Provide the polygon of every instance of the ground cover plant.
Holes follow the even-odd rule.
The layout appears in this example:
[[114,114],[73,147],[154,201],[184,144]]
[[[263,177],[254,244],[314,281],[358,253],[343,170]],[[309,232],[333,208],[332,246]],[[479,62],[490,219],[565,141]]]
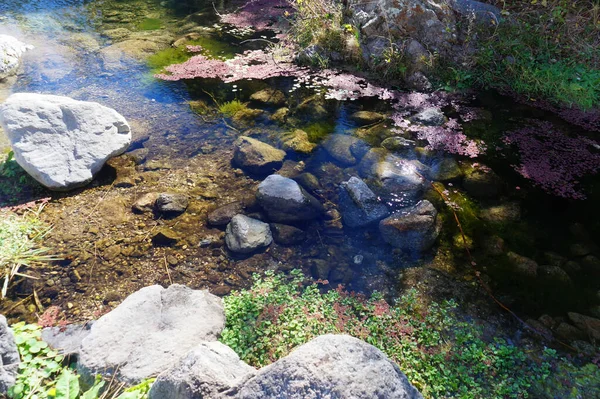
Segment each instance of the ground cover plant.
[[270,272],[262,279],[257,278],[251,289],[235,293],[225,298],[227,324],[220,340],[236,351],[243,360],[256,367],[264,366],[286,355],[294,348],[321,334],[332,333],[345,333],[364,340],[386,353],[401,369],[426,398],[457,398],[594,397],[600,393],[600,371],[594,363],[580,368],[559,357],[554,349],[531,350],[519,347],[500,335],[486,336],[482,327],[471,320],[461,320],[457,314],[457,303],[453,301],[423,305],[416,300],[415,291],[410,291],[398,299],[394,305],[390,305],[376,294],[369,298],[348,293],[340,289],[322,293],[317,284],[304,286],[302,273],[293,271],[290,279]]

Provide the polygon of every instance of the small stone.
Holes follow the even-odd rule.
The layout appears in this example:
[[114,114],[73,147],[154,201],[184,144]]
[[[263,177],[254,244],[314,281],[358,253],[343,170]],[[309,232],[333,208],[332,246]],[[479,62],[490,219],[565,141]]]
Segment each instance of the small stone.
[[260,184],[256,195],[258,203],[266,212],[272,221],[283,223],[314,219],[324,211],[322,204],[315,198],[300,187],[296,181],[276,174],[269,176]]
[[403,249],[412,253],[426,251],[433,245],[439,233],[440,227],[437,221],[437,211],[433,205],[427,200],[422,200],[416,205],[402,209],[380,222],[379,229],[382,236],[385,241],[395,247]]
[[240,201],[237,201],[221,206],[208,214],[207,219],[209,224],[214,226],[218,226],[227,225],[235,215],[239,214],[243,211],[244,207]]
[[121,246],[119,245],[112,245],[104,250],[103,253],[103,257],[107,260],[112,260],[118,257],[121,253]]
[[519,202],[511,202],[504,204],[483,208],[480,215],[483,220],[490,222],[498,223],[515,222],[520,220],[521,216],[521,208]]
[[174,245],[178,242],[181,237],[179,235],[169,228],[163,227],[158,230],[152,237],[152,243],[156,246],[170,246]]
[[413,151],[416,146],[416,142],[405,138],[395,136],[397,137],[389,137],[382,141],[381,146],[393,152],[400,153],[404,154]]
[[254,93],[250,96],[250,100],[271,106],[280,106],[286,103],[286,97],[281,91],[271,88],[267,88]]
[[409,118],[411,122],[416,123],[427,126],[440,126],[446,123],[446,118],[441,110],[437,108],[428,108]]
[[288,107],[283,107],[281,108],[280,108],[271,115],[269,119],[277,123],[282,125],[286,123],[290,111]]
[[118,292],[114,291],[110,291],[106,293],[104,297],[104,303],[115,302],[119,301],[121,300],[121,296]]
[[373,124],[381,121],[384,119],[384,115],[376,112],[370,111],[358,111],[350,115],[349,119],[355,123],[360,126]]
[[482,246],[485,251],[489,254],[493,256],[497,256],[503,254],[505,250],[505,244],[504,239],[498,236],[490,236],[484,238],[482,242]]
[[560,266],[542,265],[538,270],[538,274],[545,279],[553,283],[559,283],[564,285],[568,285],[572,284],[571,278],[569,276]]
[[574,326],[564,322],[562,322],[556,327],[555,332],[557,336],[568,341],[578,340],[579,339],[584,338],[583,332]]
[[322,188],[317,177],[311,173],[306,172],[301,174],[294,178],[299,184],[310,192],[314,192]]
[[306,239],[306,233],[302,230],[293,226],[275,223],[271,223],[270,226],[275,242],[282,245],[292,245],[300,243]]
[[246,136],[242,136],[236,139],[233,159],[233,163],[237,166],[251,173],[258,174],[266,174],[271,173],[281,167],[286,154],[285,152],[258,140]]
[[309,262],[311,262],[311,271],[314,277],[321,280],[327,280],[331,270],[331,263],[321,259],[313,259]]
[[538,264],[533,260],[529,258],[520,255],[513,252],[508,252],[507,256],[509,260],[513,266],[515,271],[520,274],[526,277],[533,278],[537,277]]
[[390,214],[388,209],[366,184],[360,179],[356,177],[351,177],[348,181],[341,184],[339,192],[339,203],[344,223],[350,227],[362,227],[377,222]]
[[175,193],[160,193],[155,202],[155,208],[158,212],[168,214],[179,214],[183,213],[187,209],[189,201],[187,195]]
[[307,154],[311,153],[316,147],[315,143],[310,142],[308,134],[304,130],[297,129],[292,132],[283,135],[283,139],[282,146],[284,150],[288,151],[292,151],[300,153]]
[[471,195],[475,197],[486,197],[484,198],[497,197],[501,192],[503,187],[503,183],[498,175],[490,169],[486,167],[480,167],[476,168],[472,168],[466,173],[462,184],[466,191]]
[[360,147],[361,143],[364,144],[360,139],[352,136],[339,134],[333,134],[324,142],[323,146],[331,156],[334,159],[338,162],[344,165],[355,165],[358,161],[356,148]]
[[249,253],[259,248],[269,246],[273,240],[269,225],[258,220],[250,218],[244,215],[238,214],[233,217],[231,221],[227,226],[225,240],[228,248],[234,252],[245,253]]

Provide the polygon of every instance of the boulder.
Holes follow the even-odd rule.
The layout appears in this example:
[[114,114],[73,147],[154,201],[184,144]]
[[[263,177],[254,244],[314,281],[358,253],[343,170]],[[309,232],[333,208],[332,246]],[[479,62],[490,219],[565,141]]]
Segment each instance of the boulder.
[[501,19],[501,10],[493,5],[473,0],[450,0],[449,4],[455,12],[468,18],[474,15],[475,19],[475,22],[487,25],[498,25]]
[[463,177],[463,173],[459,166],[457,162],[454,158],[444,158],[434,162],[431,166],[431,170],[429,175],[432,180],[444,182],[451,181],[456,181]]
[[490,222],[502,223],[519,221],[521,217],[521,208],[519,202],[510,202],[494,206],[490,206],[482,209],[480,216],[483,220]]
[[216,341],[225,325],[225,316],[221,299],[204,290],[195,290],[179,285],[172,285],[166,289],[157,285],[143,288],[128,297],[116,308],[102,317],[94,323],[88,336],[82,342],[77,370],[87,385],[93,383],[96,373],[108,376],[115,375],[118,380],[128,385],[133,385],[147,378],[158,374],[174,364],[194,347],[203,342]]
[[250,100],[271,106],[280,106],[285,104],[286,98],[284,94],[280,91],[272,88],[267,88],[254,93],[250,96]]
[[338,134],[332,134],[323,144],[323,146],[331,156],[334,159],[341,164],[346,165],[355,165],[366,152],[362,150],[367,145],[361,140],[353,136]]
[[71,324],[64,327],[50,327],[42,329],[42,339],[53,349],[66,356],[78,356],[82,340],[90,334],[90,330],[93,323],[88,323],[83,325],[75,324]]
[[389,211],[381,201],[362,180],[356,177],[351,177],[348,181],[341,184],[339,192],[339,205],[342,215],[344,223],[350,227],[359,227],[368,225],[376,222],[389,215]]
[[8,326],[6,318],[2,315],[0,315],[0,395],[6,394],[9,388],[15,384],[19,368],[20,356],[15,341],[13,332]]
[[90,182],[108,159],[124,152],[131,142],[131,130],[125,118],[112,109],[103,106],[97,103],[78,101],[65,97],[27,93],[18,93],[10,96],[5,103],[0,106],[0,123],[11,143],[16,162],[35,179],[43,185],[52,190],[67,190],[85,185]]
[[226,229],[225,241],[229,249],[234,252],[243,253],[249,253],[259,248],[269,246],[273,240],[271,232],[268,224],[253,218],[248,217],[244,215],[238,214],[232,218]]
[[165,214],[177,215],[183,213],[187,209],[189,202],[188,196],[184,194],[174,193],[162,193],[157,196],[155,203],[155,208],[157,212]]
[[317,144],[310,142],[308,134],[304,130],[297,129],[293,131],[283,135],[282,146],[286,151],[292,151],[306,154],[311,153],[315,148]]
[[404,154],[413,151],[416,146],[416,142],[402,137],[389,137],[382,141],[381,144],[382,147],[390,151]]
[[412,386],[396,364],[377,348],[358,339],[345,335],[329,335],[320,336],[297,348],[289,355],[266,367],[259,370],[256,375],[228,392],[229,396],[239,399],[256,399],[275,398],[298,399],[343,398],[422,399],[421,394]]
[[240,136],[234,144],[235,148],[234,153],[233,162],[236,166],[254,174],[268,174],[281,167],[286,154],[285,152],[258,140],[245,136]]
[[391,201],[400,206],[406,206],[414,203],[414,202],[424,190],[426,182],[424,178],[417,168],[416,164],[393,155],[382,149],[372,149],[363,158],[358,167],[361,177],[374,179],[376,183],[380,186],[387,200]]
[[438,108],[428,108],[409,118],[411,122],[416,123],[427,126],[441,126],[446,122],[446,118],[442,111]]
[[597,341],[600,340],[600,319],[595,318],[573,312],[569,312],[568,316],[575,326],[584,332],[588,337]]
[[412,253],[417,253],[428,250],[434,243],[439,233],[440,227],[437,220],[437,211],[433,205],[427,200],[423,200],[411,207],[404,208],[385,219],[381,220],[379,227],[380,232],[384,240],[392,246],[405,250]]
[[302,230],[296,227],[282,224],[275,223],[271,223],[270,226],[273,236],[275,242],[282,245],[291,245],[300,243],[306,239],[306,233]]
[[182,359],[169,369],[160,374],[154,383],[149,393],[149,399],[187,399],[216,398],[223,392],[238,384],[241,380],[254,373],[255,369],[240,360],[237,354],[229,347],[219,342],[208,342],[200,344],[194,348]]
[[0,34],[0,80],[3,80],[10,76],[15,74],[19,68],[21,57],[25,52],[33,48],[33,46],[26,44],[11,36],[3,34]]
[[208,224],[215,226],[220,226],[227,225],[235,215],[239,214],[244,210],[244,205],[240,201],[236,201],[231,203],[224,205],[208,213],[207,218]]
[[291,179],[275,174],[269,176],[260,184],[256,195],[258,203],[266,212],[269,217],[272,221],[281,223],[294,222],[313,219],[320,215],[323,211],[323,206],[318,200],[301,188],[297,182]]
[[475,197],[490,198],[496,197],[501,193],[503,184],[499,176],[489,168],[485,166],[480,166],[476,168],[471,168],[466,171],[465,176],[462,183],[465,190],[471,195]]

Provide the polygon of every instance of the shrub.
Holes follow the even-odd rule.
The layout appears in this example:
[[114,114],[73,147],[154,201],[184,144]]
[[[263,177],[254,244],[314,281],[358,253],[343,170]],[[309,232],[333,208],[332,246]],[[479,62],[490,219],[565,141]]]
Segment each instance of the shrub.
[[[534,387],[545,386],[552,373],[558,371],[559,361],[554,350],[546,349],[536,357],[499,336],[485,340],[482,328],[474,323],[460,320],[456,315],[457,305],[453,300],[421,306],[416,299],[416,292],[412,290],[405,294],[391,307],[377,293],[370,298],[345,292],[341,289],[321,293],[316,283],[303,287],[303,277],[299,271],[293,271],[289,280],[282,276],[267,271],[265,279],[256,278],[251,289],[234,293],[224,299],[227,323],[220,340],[236,351],[243,360],[254,366],[264,366],[286,355],[295,347],[325,333],[343,333],[357,337],[379,348],[397,363],[410,380],[426,397],[435,398],[449,397],[472,398],[526,398]],[[597,384],[600,380],[600,375],[590,379]]]

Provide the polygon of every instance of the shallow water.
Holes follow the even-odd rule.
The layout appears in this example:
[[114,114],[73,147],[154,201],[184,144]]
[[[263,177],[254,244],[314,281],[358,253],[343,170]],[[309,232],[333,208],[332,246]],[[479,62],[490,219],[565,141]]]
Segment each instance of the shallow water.
[[[10,33],[37,47],[27,55],[13,91],[64,95],[83,100],[96,101],[119,110],[132,124],[134,135],[133,149],[148,148],[142,183],[131,189],[104,189],[102,185],[70,195],[55,195],[56,201],[48,206],[47,220],[56,225],[53,239],[57,248],[69,254],[62,270],[47,269],[56,276],[49,287],[61,287],[51,298],[54,303],[74,303],[79,300],[102,302],[108,292],[118,291],[117,299],[143,285],[167,282],[163,264],[171,256],[174,281],[195,286],[222,287],[220,293],[248,285],[248,274],[270,268],[285,270],[299,266],[315,276],[367,293],[378,289],[393,297],[406,283],[402,272],[408,267],[432,268],[469,284],[472,272],[450,212],[433,191],[426,195],[440,211],[444,224],[439,244],[434,250],[417,256],[394,250],[383,242],[376,228],[351,229],[331,220],[320,220],[300,225],[310,234],[305,243],[290,248],[280,247],[246,258],[224,251],[221,230],[207,227],[204,221],[207,210],[252,195],[258,182],[230,168],[232,143],[240,132],[274,144],[290,127],[280,126],[263,117],[248,126],[231,127],[233,122],[214,115],[213,101],[247,100],[254,91],[271,86],[287,94],[289,104],[297,104],[314,93],[309,87],[292,92],[293,79],[272,79],[267,82],[240,82],[235,85],[211,81],[165,82],[154,78],[145,58],[177,40],[185,16],[202,9],[206,16],[193,20],[206,31],[215,49],[241,52],[257,43],[241,44],[243,40],[214,27],[215,20],[211,2],[181,2],[170,8],[171,2],[145,1],[1,1],[0,33]],[[600,232],[600,186],[597,176],[582,181],[588,198],[577,202],[549,195],[515,173],[513,156],[502,155],[492,150],[499,136],[531,119],[547,120],[568,131],[585,133],[546,112],[523,106],[492,93],[482,93],[468,105],[489,111],[491,118],[464,124],[469,137],[485,139],[490,149],[482,159],[458,159],[466,169],[474,162],[483,162],[503,178],[505,189],[500,197],[482,200],[472,198],[456,183],[444,187],[464,208],[458,213],[473,239],[473,255],[490,285],[506,303],[535,317],[545,312],[559,316],[570,310],[590,314],[590,308],[600,305],[597,257]],[[389,113],[392,108],[384,102],[365,99],[352,102],[327,101],[327,116],[297,122],[319,144],[328,134],[354,132],[358,127],[348,116],[363,109]],[[180,221],[164,221],[130,215],[129,205],[141,193],[156,190],[186,191],[197,202]],[[337,203],[338,184],[356,174],[356,168],[339,165],[321,146],[310,155],[292,154],[289,159],[304,164],[304,170],[317,176],[321,187],[315,194],[324,202]],[[564,268],[567,261],[572,261],[566,282],[540,276],[530,280],[515,273],[504,254],[511,251],[534,259],[542,266],[554,261]],[[170,250],[144,245],[155,226],[169,225],[187,238],[187,243]],[[481,221],[481,209],[516,203],[521,214],[511,220]],[[126,28],[128,39],[154,43],[144,54],[131,57],[115,44],[122,43],[115,30]],[[495,234],[504,240],[503,255],[492,255],[481,243]],[[213,110],[202,116],[191,110],[190,100],[204,100]],[[119,212],[109,206],[102,214],[100,203],[118,204]],[[87,284],[71,276],[75,269]],[[169,167],[147,167],[152,161]],[[207,248],[201,242],[217,236]],[[141,253],[127,255],[128,246]],[[558,253],[562,258],[552,258],[547,252]],[[126,208],[122,218],[114,216]]]

